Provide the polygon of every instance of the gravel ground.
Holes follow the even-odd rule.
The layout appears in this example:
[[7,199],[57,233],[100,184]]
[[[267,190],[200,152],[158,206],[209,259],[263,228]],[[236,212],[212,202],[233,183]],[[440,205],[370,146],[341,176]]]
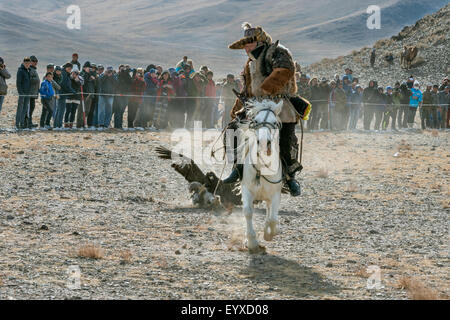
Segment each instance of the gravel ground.
[[[243,249],[244,221],[240,208],[235,208],[231,215],[198,209],[191,204],[185,180],[170,167],[170,162],[158,159],[153,152],[158,144],[169,145],[170,134],[150,132],[38,132],[0,133],[0,199],[0,299],[409,299],[408,292],[398,286],[398,280],[405,276],[414,278],[443,297],[450,293],[449,262],[449,132],[355,133],[309,133],[305,134],[304,171],[301,175],[303,194],[299,199],[283,195],[280,211],[281,234],[270,243],[262,241],[263,210],[261,205],[254,218],[258,235],[268,254],[253,256]],[[381,267],[383,289],[367,290],[367,267],[372,265]],[[75,265],[81,269],[81,289],[67,288],[68,268]],[[1,114],[0,127],[9,127],[14,116],[13,101],[11,97]],[[94,259],[79,257],[78,250],[87,244],[98,246],[102,258]]]

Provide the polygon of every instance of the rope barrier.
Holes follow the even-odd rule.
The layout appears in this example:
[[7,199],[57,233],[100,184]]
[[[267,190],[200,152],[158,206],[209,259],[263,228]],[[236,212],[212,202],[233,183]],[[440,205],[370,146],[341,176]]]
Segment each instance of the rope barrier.
[[[143,95],[119,94],[88,93],[84,92],[84,95],[87,96],[91,95],[96,96],[122,97],[128,97],[151,98],[159,98],[164,97],[162,98],[179,99],[202,99],[221,100],[223,103],[223,98],[216,97],[198,96],[187,96],[183,97],[177,96],[165,96]],[[363,103],[365,102],[357,103],[347,102],[346,105],[358,105],[371,106],[369,105],[378,106],[412,106],[409,104],[389,104],[391,105],[376,103]],[[424,106],[445,107],[449,105],[444,104],[422,104],[419,106]],[[8,94],[9,96],[18,97],[36,97],[36,95],[24,95]],[[59,94],[55,96],[68,96],[81,95],[81,92],[79,92],[74,94],[73,93],[67,94]],[[319,103],[317,102],[329,103],[329,100],[309,100],[310,103]],[[235,99],[229,99],[234,100]]]

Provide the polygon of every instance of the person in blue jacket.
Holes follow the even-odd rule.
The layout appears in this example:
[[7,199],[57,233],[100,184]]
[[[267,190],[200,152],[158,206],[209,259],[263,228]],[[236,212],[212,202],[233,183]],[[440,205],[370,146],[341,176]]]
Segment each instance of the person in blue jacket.
[[415,118],[417,111],[423,100],[423,95],[421,91],[420,90],[420,83],[417,81],[414,82],[414,86],[411,90],[411,93],[409,105],[409,107],[408,128],[412,129],[414,125]]
[[50,124],[53,112],[52,108],[53,104],[52,104],[55,93],[52,83],[53,81],[53,72],[47,72],[44,80],[41,84],[39,92],[41,96],[42,108],[42,112],[40,121],[40,125],[41,129],[46,130],[51,129]]

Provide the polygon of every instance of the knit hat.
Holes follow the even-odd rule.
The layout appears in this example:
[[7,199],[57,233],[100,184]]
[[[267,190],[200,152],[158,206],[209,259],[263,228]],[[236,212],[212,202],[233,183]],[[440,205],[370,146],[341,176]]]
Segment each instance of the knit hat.
[[264,42],[270,44],[272,43],[272,38],[259,26],[255,27],[255,28],[251,26],[251,24],[247,22],[242,23],[242,27],[244,30],[244,37],[237,41],[229,45],[230,50],[231,49],[242,49],[248,44],[255,42]]
[[30,60],[33,62],[38,62],[38,60],[36,56],[32,55],[31,57],[30,55]]
[[83,69],[87,67],[87,68],[91,68],[91,63],[88,61],[86,61],[83,66]]
[[387,86],[386,89],[386,91],[391,90],[392,90],[394,89],[390,86]]
[[63,65],[63,66],[64,69],[69,68],[67,67],[73,68],[73,64],[69,62],[67,62],[67,63]]
[[155,68],[151,68],[149,71],[150,74],[158,72],[157,71]]
[[49,69],[56,67],[55,66],[55,65],[51,63],[47,65],[46,68]]
[[109,71],[113,71],[114,70],[112,66],[108,66],[106,70]]
[[62,70],[61,66],[56,66],[55,71],[62,71]]
[[414,83],[414,87],[420,87],[420,83],[416,80]]

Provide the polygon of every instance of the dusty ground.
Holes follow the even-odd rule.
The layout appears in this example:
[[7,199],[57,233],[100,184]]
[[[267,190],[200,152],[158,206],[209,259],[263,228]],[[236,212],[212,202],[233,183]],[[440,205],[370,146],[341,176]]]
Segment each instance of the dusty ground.
[[[253,256],[240,249],[244,233],[244,222],[238,207],[231,216],[214,213],[192,207],[185,180],[170,168],[170,162],[157,159],[153,150],[160,142],[168,146],[168,133],[124,133],[60,132],[0,133],[0,299],[127,299],[408,299],[408,292],[397,285],[402,276],[412,277],[441,296],[446,297],[450,291],[449,264],[449,132],[439,132],[437,136],[428,131],[423,133],[378,134],[355,133],[351,134],[309,133],[305,135],[304,172],[302,176],[303,196],[295,199],[283,195],[280,216],[282,234],[270,243],[262,242],[267,248],[267,255]],[[366,268],[372,265],[381,267],[383,289],[368,291]],[[78,265],[81,271],[81,290],[67,289],[68,266]],[[101,259],[79,258],[78,250],[88,243],[101,249]],[[10,127],[13,116],[12,101],[0,115],[0,127]],[[255,217],[258,236],[262,239],[263,210],[258,210]]]

